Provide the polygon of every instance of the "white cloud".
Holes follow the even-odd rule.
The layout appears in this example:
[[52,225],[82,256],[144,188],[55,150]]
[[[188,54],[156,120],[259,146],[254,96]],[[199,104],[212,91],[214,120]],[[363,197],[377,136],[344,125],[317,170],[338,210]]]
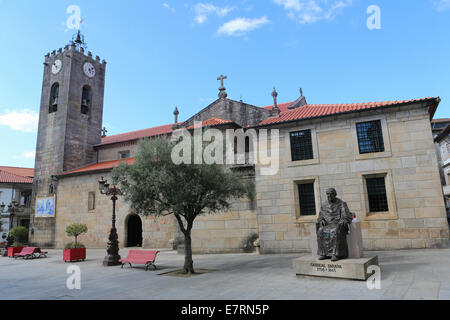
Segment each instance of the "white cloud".
[[[329,20],[333,18],[337,13],[339,9],[345,8],[351,4],[353,0],[272,0],[277,4],[284,7],[287,12],[289,17],[294,20],[301,24],[307,24],[312,23],[323,20]],[[450,0],[442,0],[445,1],[450,1]]]
[[26,151],[22,153],[22,156],[27,159],[34,159],[35,157],[35,151]]
[[218,29],[217,34],[221,35],[222,34],[232,36],[240,36],[248,32],[256,29],[270,22],[265,15],[264,17],[251,19],[247,18],[238,18],[230,21],[224,24]]
[[176,9],[175,11],[175,8],[171,7],[168,3],[163,3],[163,7],[170,10],[172,13],[175,13]]
[[225,16],[235,8],[231,7],[225,7],[221,8],[209,3],[198,3],[194,6],[195,14],[196,14],[195,18],[195,22],[199,24],[201,24],[205,22],[211,14],[215,14],[219,17],[223,17]]
[[450,0],[435,0],[433,1],[438,11],[443,11],[449,9],[450,9]]
[[9,126],[13,130],[25,132],[36,132],[38,127],[39,115],[38,113],[32,110],[28,109],[17,111],[13,111],[6,109],[6,113],[0,116],[0,125]]

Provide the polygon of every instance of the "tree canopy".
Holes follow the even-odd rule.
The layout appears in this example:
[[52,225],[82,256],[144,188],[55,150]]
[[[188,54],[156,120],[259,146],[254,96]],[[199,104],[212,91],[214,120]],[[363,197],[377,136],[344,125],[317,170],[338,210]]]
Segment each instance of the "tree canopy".
[[88,230],[87,226],[84,224],[77,223],[73,223],[73,224],[66,226],[66,233],[68,236],[72,236],[75,238],[75,242],[74,246],[77,247],[77,237],[82,234],[87,232]]
[[150,215],[159,216],[174,215],[185,238],[185,244],[186,256],[184,270],[188,273],[194,273],[192,258],[191,245],[191,230],[195,219],[198,215],[219,213],[230,208],[232,199],[244,197],[249,194],[249,186],[245,184],[229,169],[225,166],[220,164],[175,164],[172,160],[171,154],[175,144],[171,142],[166,138],[145,139],[139,142],[138,152],[133,165],[122,164],[113,170],[113,183],[120,183],[125,200],[129,202],[131,211],[144,216]]

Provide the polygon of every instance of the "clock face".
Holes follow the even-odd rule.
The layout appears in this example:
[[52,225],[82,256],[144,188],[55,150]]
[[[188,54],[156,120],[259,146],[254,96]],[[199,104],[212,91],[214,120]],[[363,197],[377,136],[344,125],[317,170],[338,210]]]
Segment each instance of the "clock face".
[[83,68],[85,75],[91,78],[95,76],[95,69],[93,65],[91,63],[87,62],[86,62],[83,67]]
[[57,61],[56,59],[52,66],[52,72],[53,74],[57,74],[61,69],[62,68],[62,64],[61,60],[57,59]]

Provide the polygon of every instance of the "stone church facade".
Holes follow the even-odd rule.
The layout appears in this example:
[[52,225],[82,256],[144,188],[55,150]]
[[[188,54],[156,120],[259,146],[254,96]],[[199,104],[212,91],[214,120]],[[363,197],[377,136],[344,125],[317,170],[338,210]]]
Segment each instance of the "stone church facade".
[[[55,201],[54,215],[46,217],[35,215],[31,221],[30,241],[43,247],[62,247],[71,240],[65,234],[65,227],[74,222],[87,224],[89,231],[79,239],[89,248],[105,248],[111,224],[112,203],[109,197],[100,194],[97,183],[103,177],[111,182],[111,169],[123,161],[133,164],[138,141],[143,138],[161,136],[170,137],[176,129],[193,127],[195,121],[201,121],[204,128],[229,129],[279,129],[279,169],[275,175],[261,175],[262,163],[237,165],[233,169],[244,179],[252,181],[255,187],[255,200],[241,199],[234,202],[230,211],[220,214],[199,217],[195,223],[192,236],[193,251],[199,253],[226,252],[244,252],[252,249],[253,240],[259,237],[260,253],[304,252],[309,250],[309,226],[316,220],[321,202],[326,201],[325,190],[333,186],[361,223],[364,247],[370,249],[432,248],[448,246],[449,232],[430,123],[440,102],[439,98],[369,103],[317,105],[308,104],[302,92],[296,101],[278,104],[276,90],[272,94],[274,101],[272,106],[261,107],[229,99],[222,81],[218,99],[185,121],[112,136],[102,135],[103,100],[106,62],[85,53],[78,42],[45,56],[45,61],[33,191],[34,202],[43,197],[53,197]],[[137,216],[131,212],[127,203],[119,197],[116,210],[120,247],[141,246],[145,248],[168,248],[180,234],[172,216],[156,219]],[[59,85],[59,91],[55,93],[55,84]]]

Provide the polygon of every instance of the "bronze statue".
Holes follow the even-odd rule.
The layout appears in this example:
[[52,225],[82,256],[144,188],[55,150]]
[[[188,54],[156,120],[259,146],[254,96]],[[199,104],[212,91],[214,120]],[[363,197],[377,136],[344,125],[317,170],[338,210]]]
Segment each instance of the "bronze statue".
[[323,260],[331,257],[331,261],[335,261],[349,257],[348,256],[348,248],[346,236],[347,236],[352,219],[352,215],[350,212],[346,203],[337,197],[337,191],[333,188],[329,188],[326,192],[328,201],[322,205],[316,225],[317,235],[319,260]]

